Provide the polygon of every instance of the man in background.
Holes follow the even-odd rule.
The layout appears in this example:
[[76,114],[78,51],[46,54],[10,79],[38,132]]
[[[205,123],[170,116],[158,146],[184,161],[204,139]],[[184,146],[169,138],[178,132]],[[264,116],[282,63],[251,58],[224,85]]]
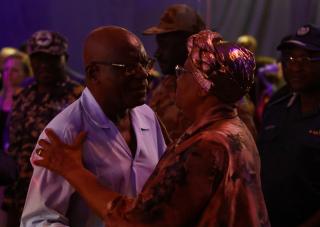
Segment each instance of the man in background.
[[67,61],[67,41],[60,33],[49,31],[37,31],[28,41],[27,48],[34,74],[35,81],[30,85],[22,90],[13,105],[10,121],[9,132],[9,146],[8,153],[17,161],[19,171],[17,180],[5,190],[5,195],[2,207],[8,214],[8,219],[7,226],[12,227],[19,226],[19,221],[25,201],[29,184],[33,171],[32,165],[30,163],[30,157],[39,136],[44,127],[48,123],[63,109],[77,98],[81,94],[82,88],[78,83],[72,81],[66,76],[64,68]]
[[[147,81],[153,62],[148,56],[140,40],[132,33],[125,29],[114,26],[98,27],[90,33],[85,41],[83,55],[84,64],[86,71],[86,86],[80,98],[55,117],[47,126],[55,130],[65,143],[70,143],[80,131],[87,131],[87,139],[84,145],[83,160],[87,169],[97,176],[101,183],[119,193],[129,196],[136,196],[141,190],[145,182],[152,172],[166,148],[166,146],[159,123],[153,111],[146,105]],[[35,167],[21,221],[21,226],[64,226],[87,227],[104,227],[103,221],[94,214],[67,181],[55,174],[40,167]],[[32,160],[40,157],[33,151]],[[39,137],[47,139],[44,132]]]
[[288,36],[283,39],[278,47],[281,52],[281,59],[284,76],[291,91],[286,92],[272,99],[267,106],[264,114],[261,134],[258,143],[258,147],[261,155],[262,185],[266,203],[272,227],[307,226],[320,226],[320,114],[320,28],[312,25],[305,25],[298,29],[296,33]]
[[154,55],[155,55],[163,75],[159,84],[152,92],[149,104],[153,110],[157,113],[160,119],[164,124],[168,132],[170,137],[174,140],[178,138],[190,124],[188,120],[184,116],[177,107],[175,103],[176,82],[175,69],[175,65],[183,65],[188,55],[187,48],[187,41],[188,37],[204,29],[205,29],[205,24],[201,18],[194,9],[184,4],[175,4],[168,7],[161,16],[159,24],[149,28],[144,31],[143,34],[148,35],[155,35],[157,44],[157,49]]

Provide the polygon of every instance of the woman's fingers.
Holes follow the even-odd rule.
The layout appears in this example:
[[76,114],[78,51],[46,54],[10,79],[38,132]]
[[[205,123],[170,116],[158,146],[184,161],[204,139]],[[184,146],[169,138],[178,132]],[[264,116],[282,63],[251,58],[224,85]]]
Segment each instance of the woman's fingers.
[[40,148],[38,148],[37,147],[36,152],[37,155],[42,157],[43,153],[44,153],[44,149]]
[[85,131],[81,131],[76,137],[74,142],[74,146],[77,147],[82,146],[82,145],[84,142],[86,138],[87,134]]
[[[57,135],[52,129],[48,128],[44,130],[49,139],[53,146],[54,145],[56,144],[60,146],[59,147],[69,148],[73,149],[71,148],[82,146],[86,138],[87,134],[85,131],[81,131],[76,137],[73,144],[70,145],[68,144],[63,143]],[[46,146],[48,144],[47,142]]]
[[40,139],[38,142],[39,145],[44,149],[48,150],[50,148],[51,144],[51,143],[43,139]]
[[41,158],[42,159],[33,160],[33,163],[37,166],[45,167],[46,168],[50,170],[52,170],[52,165],[53,167],[54,163],[52,163],[52,154],[49,152],[48,152],[40,147],[36,149],[37,156],[38,154]]
[[49,162],[52,158],[56,156],[56,155],[52,150],[44,149],[41,147],[40,147],[36,149],[36,154],[41,157],[42,157],[43,160],[47,160]]
[[48,128],[46,130],[45,128],[45,132],[51,142],[51,143],[56,144],[62,144],[61,140],[60,139],[57,135],[52,129]]

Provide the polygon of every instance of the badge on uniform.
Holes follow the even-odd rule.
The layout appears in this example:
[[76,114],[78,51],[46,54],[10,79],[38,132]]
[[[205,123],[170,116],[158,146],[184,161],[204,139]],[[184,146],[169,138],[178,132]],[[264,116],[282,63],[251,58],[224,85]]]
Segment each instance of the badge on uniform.
[[311,129],[307,132],[311,135],[316,136],[320,136],[320,129]]

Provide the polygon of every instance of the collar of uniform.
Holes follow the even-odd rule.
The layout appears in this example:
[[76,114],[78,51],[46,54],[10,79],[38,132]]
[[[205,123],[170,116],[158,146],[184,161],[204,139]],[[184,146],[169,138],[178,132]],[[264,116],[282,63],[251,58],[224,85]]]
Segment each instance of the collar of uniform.
[[185,133],[186,135],[190,135],[194,134],[197,130],[215,122],[224,119],[229,119],[234,118],[239,115],[238,114],[237,110],[235,106],[236,105],[226,104],[222,104],[211,108],[206,111],[201,119],[195,122],[187,129]]
[[[297,100],[298,102],[299,96],[299,94],[297,93],[293,93],[291,98],[290,99],[287,104],[287,108],[290,108]],[[320,104],[317,109],[318,110],[320,110]]]
[[287,108],[290,108],[294,103],[297,99],[298,95],[297,93],[293,93],[291,98],[289,100],[287,104]]
[[301,108],[301,102],[300,97],[298,93],[292,93],[292,97],[289,100],[286,107],[289,108],[293,107],[296,103],[298,105],[297,107],[299,114],[300,112],[301,117],[306,118],[311,117],[320,113],[320,105],[315,109],[313,111],[306,113],[302,113]]
[[81,96],[80,98],[80,102],[83,109],[88,118],[92,123],[101,128],[109,128],[111,127],[111,123],[109,119],[106,116],[88,88],[86,87],[83,91]]

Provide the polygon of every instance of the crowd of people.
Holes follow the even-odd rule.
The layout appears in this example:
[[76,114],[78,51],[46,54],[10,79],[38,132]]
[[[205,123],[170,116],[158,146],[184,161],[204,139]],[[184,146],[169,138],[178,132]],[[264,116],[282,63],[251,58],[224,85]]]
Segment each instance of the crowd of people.
[[[52,31],[43,30],[35,32],[26,43],[26,51],[14,49],[8,54],[3,54],[0,59],[2,86],[0,93],[0,140],[1,144],[0,167],[0,185],[5,187],[1,208],[6,214],[6,227],[23,227],[66,226],[77,227],[138,226],[285,227],[320,227],[320,114],[320,36],[320,27],[310,24],[301,26],[295,33],[286,35],[278,45],[280,59],[255,55],[257,44],[253,36],[245,35],[234,41],[225,40],[219,31],[208,29],[197,11],[184,4],[173,4],[163,12],[158,24],[145,29],[141,34],[155,37],[157,48],[152,59],[137,36],[124,28],[113,25],[100,26],[94,29],[87,35],[83,47],[84,82],[77,76],[72,78],[68,65],[68,41],[62,34]],[[155,78],[155,59],[159,65],[162,76]]]

